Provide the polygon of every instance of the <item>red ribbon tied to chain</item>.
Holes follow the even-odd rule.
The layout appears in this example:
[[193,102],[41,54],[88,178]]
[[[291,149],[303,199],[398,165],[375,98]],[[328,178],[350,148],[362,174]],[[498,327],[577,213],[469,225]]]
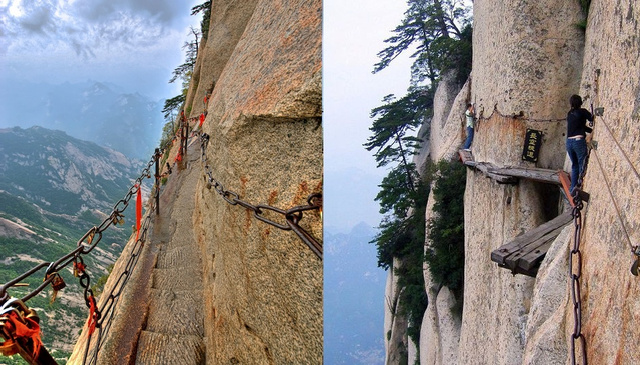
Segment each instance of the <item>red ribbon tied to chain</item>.
[[138,188],[136,200],[136,231],[137,229],[136,237],[136,241],[138,240],[140,231],[142,214],[142,204],[141,187],[139,184],[135,184]]
[[[7,315],[5,324],[4,325],[7,330],[15,335],[15,340],[24,339],[31,339],[33,343],[33,353],[32,355],[34,359],[38,358],[39,353],[42,343],[40,333],[40,325],[34,320],[25,316],[21,319],[14,310]],[[15,343],[13,339],[7,339],[4,343],[0,344],[7,349],[12,347]],[[8,353],[6,356],[10,356]]]
[[93,295],[92,294],[89,298],[90,308],[89,306],[90,311],[88,321],[87,319],[87,323],[88,331],[89,335],[92,335],[95,330],[97,322],[96,304],[95,299]]

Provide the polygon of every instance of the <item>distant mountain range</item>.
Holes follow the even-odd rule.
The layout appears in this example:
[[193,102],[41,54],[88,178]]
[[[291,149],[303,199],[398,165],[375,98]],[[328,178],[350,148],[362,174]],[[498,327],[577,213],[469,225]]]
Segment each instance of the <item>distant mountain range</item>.
[[94,143],[80,140],[69,136],[65,132],[51,130],[40,127],[33,127],[26,129],[16,128],[0,129],[0,189],[13,195],[21,197],[54,213],[75,215],[86,209],[106,209],[113,205],[127,190],[131,184],[132,179],[138,176],[144,163],[131,161],[121,153],[99,146]]
[[368,243],[375,235],[374,230],[365,223],[359,223],[348,233],[336,233],[326,229],[324,235],[324,364],[362,364],[373,365],[384,364],[384,296],[387,272],[377,267],[376,246]]
[[[54,261],[72,251],[81,237],[92,227],[100,224],[110,213],[115,203],[125,196],[133,182],[141,173],[144,163],[129,160],[121,153],[84,141],[69,136],[63,132],[37,127],[23,129],[15,127],[10,129],[0,129],[0,283],[4,283],[27,271],[41,262]],[[64,358],[71,348],[88,313],[78,281],[67,267],[61,274],[67,285],[53,305],[49,304],[49,288],[27,302],[28,306],[36,308],[41,320],[45,345],[52,350],[58,351],[53,355]],[[134,198],[125,213],[126,221],[124,226],[113,226],[106,230],[98,246],[85,260],[93,285],[108,272],[108,266],[115,261],[132,232],[135,203]],[[15,297],[20,297],[41,283],[45,270],[41,270],[38,275],[24,281],[30,284],[30,288],[14,288],[9,293]],[[14,364],[13,359],[0,358],[0,363]]]
[[164,105],[164,100],[152,100],[137,93],[127,93],[115,84],[90,81],[79,83],[66,83],[55,85],[7,80],[3,79],[0,89],[0,128],[18,126],[23,128],[37,126],[64,131],[74,137],[111,148],[133,158],[146,159],[158,144],[164,123],[161,111]]

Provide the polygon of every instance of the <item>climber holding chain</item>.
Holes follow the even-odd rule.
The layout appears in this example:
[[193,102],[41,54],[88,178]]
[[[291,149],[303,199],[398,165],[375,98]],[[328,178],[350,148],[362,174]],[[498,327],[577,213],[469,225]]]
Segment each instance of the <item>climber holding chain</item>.
[[573,194],[574,187],[577,185],[578,179],[585,169],[584,162],[587,155],[587,143],[591,141],[591,135],[592,129],[587,125],[587,121],[593,121],[593,115],[588,111],[581,107],[583,102],[581,96],[573,94],[570,98],[570,102],[571,108],[567,116],[567,132],[566,149],[572,164],[570,193]]
[[469,103],[465,112],[466,125],[466,129],[467,135],[463,148],[464,150],[469,151],[474,137],[474,126],[475,118],[474,114],[475,114],[474,106]]

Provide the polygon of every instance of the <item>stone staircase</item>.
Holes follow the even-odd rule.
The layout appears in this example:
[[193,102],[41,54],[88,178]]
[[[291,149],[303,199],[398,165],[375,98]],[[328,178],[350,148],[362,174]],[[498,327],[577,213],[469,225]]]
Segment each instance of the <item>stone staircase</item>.
[[152,282],[146,323],[139,337],[135,364],[179,364],[192,365],[205,364],[205,350],[203,317],[202,266],[199,251],[194,236],[191,218],[194,207],[195,188],[200,171],[197,165],[198,155],[193,149],[187,159],[187,167],[182,171],[174,170],[175,176],[171,176],[179,187],[177,196],[160,208],[162,212],[166,212],[166,216],[159,217],[163,222],[154,226],[159,228],[152,233],[152,240],[156,243],[159,250],[156,263],[152,273]]

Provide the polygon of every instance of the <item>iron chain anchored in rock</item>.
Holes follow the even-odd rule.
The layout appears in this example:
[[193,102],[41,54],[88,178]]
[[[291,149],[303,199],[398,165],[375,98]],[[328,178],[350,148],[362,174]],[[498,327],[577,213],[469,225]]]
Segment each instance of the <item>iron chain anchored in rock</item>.
[[[236,192],[225,190],[224,186],[217,180],[213,176],[212,170],[207,163],[206,150],[210,138],[208,134],[204,133],[200,134],[201,150],[201,159],[204,165],[205,179],[208,189],[212,188],[228,203],[232,205],[239,205],[245,208],[252,210],[256,219],[280,229],[285,230],[291,230],[322,260],[322,244],[320,243],[303,228],[299,224],[303,217],[303,212],[307,211],[316,210],[322,213],[322,193],[316,193],[310,194],[307,198],[307,205],[296,206],[286,210],[264,204],[254,205],[246,201],[242,200]],[[265,212],[270,211],[278,214],[284,216],[285,222],[281,223],[266,217]]]
[[[106,322],[112,319],[117,302],[123,288],[126,284],[137,261],[144,243],[151,220],[151,214],[147,214],[140,228],[135,245],[131,252],[125,269],[110,292],[105,294],[107,299],[98,305],[90,284],[90,278],[81,255],[90,254],[101,240],[103,232],[113,225],[123,224],[124,212],[127,208],[131,199],[141,188],[142,179],[151,177],[150,169],[154,164],[158,164],[157,155],[154,155],[130,188],[126,195],[115,204],[110,214],[97,226],[92,227],[77,243],[77,248],[55,261],[41,263],[14,279],[0,286],[0,336],[6,340],[0,344],[0,354],[18,353],[30,363],[47,364],[55,364],[54,360],[45,348],[41,346],[39,321],[35,311],[27,307],[26,302],[41,292],[51,284],[54,291],[52,302],[58,291],[64,289],[66,285],[58,273],[73,263],[74,276],[79,277],[80,286],[84,289],[85,302],[90,311],[87,325],[90,329],[82,363],[95,364],[102,342],[103,331],[110,326]],[[23,286],[21,282],[37,273],[45,267],[44,281],[39,286],[25,295],[21,299],[13,298],[8,291],[14,287]],[[7,329],[16,327],[9,323],[22,323],[24,328],[21,332]],[[20,313],[19,322],[15,322],[5,313]],[[99,329],[96,341],[92,341],[91,337],[95,329]],[[151,204],[151,211],[155,207]],[[158,176],[155,183],[158,184]]]

